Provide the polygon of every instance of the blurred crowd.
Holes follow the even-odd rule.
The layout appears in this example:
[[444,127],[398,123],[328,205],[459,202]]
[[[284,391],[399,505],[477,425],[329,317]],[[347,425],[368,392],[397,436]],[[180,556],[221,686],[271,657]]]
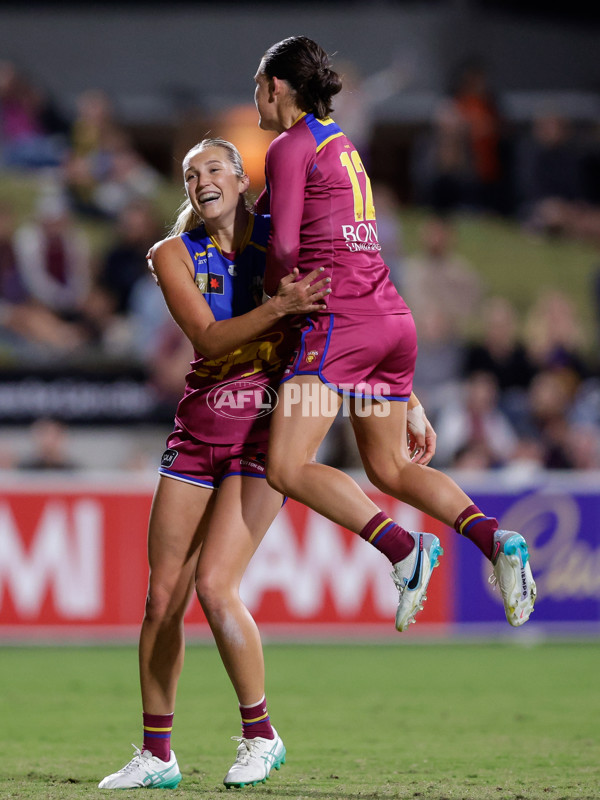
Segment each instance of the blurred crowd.
[[600,467],[600,384],[594,359],[590,356],[585,332],[573,301],[562,291],[542,288],[523,317],[506,297],[490,295],[477,272],[456,251],[455,230],[445,218],[432,218],[422,226],[422,251],[406,260],[404,295],[414,312],[420,341],[415,388],[438,432],[437,464],[465,468],[494,468],[516,463],[528,468],[571,469],[592,469]]
[[[11,62],[0,63],[0,171],[6,175],[23,177],[30,193],[30,214],[20,215],[8,198],[0,202],[0,364],[97,364],[119,360],[144,365],[170,398],[180,391],[189,354],[153,282],[149,279],[145,257],[149,247],[166,234],[165,222],[158,211],[157,198],[169,179],[143,159],[127,129],[119,120],[109,96],[94,88],[79,95],[72,117],[67,119],[49,97]],[[174,360],[185,348],[186,356],[175,365],[181,369],[172,387]]]
[[[509,122],[490,87],[485,63],[474,59],[463,65],[427,125],[414,136],[409,165],[411,202],[428,211],[417,253],[403,251],[401,212],[394,186],[379,181],[374,186],[380,239],[393,279],[414,313],[420,338],[415,388],[439,436],[435,465],[442,468],[600,469],[600,378],[593,347],[579,320],[572,298],[565,292],[542,289],[523,315],[504,297],[491,295],[478,269],[461,255],[456,222],[463,213],[501,216],[538,235],[571,237],[600,245],[600,125],[577,126],[553,108],[540,108],[525,127]],[[93,89],[80,94],[73,115],[67,117],[45,92],[13,63],[0,63],[0,175],[22,176],[34,187],[30,213],[22,216],[8,200],[0,201],[0,382],[3,366],[129,363],[145,368],[151,388],[175,408],[192,350],[170,317],[161,296],[147,273],[145,256],[149,246],[165,235],[165,223],[158,211],[159,194],[172,181],[145,160],[105,92]],[[374,101],[402,90],[408,78],[405,62],[362,81],[352,73],[352,90],[341,96],[338,121],[352,137],[353,125],[368,161],[373,132],[364,126]],[[58,445],[69,433],[46,424],[33,431],[43,445],[22,467],[56,467]],[[323,458],[345,468],[359,465],[342,418],[334,427]],[[590,291],[600,320],[600,272]],[[92,247],[89,224],[102,232],[102,246]]]

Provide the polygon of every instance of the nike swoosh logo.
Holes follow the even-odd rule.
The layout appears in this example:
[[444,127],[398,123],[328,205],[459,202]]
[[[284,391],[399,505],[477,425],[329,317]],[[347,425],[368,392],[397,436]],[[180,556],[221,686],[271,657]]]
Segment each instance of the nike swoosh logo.
[[500,542],[496,542],[496,543],[492,557],[492,563],[495,564],[497,560],[501,548],[501,544]]
[[409,590],[414,590],[418,585],[421,577],[422,565],[423,541],[423,535],[419,534],[419,539],[416,545],[418,548],[417,558],[413,575],[410,582],[406,585]]

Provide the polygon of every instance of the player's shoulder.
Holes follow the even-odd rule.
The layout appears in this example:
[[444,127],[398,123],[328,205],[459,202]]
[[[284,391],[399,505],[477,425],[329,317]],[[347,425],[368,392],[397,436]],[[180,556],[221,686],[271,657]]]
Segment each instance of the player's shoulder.
[[195,231],[191,231],[186,233],[169,236],[153,245],[150,251],[150,256],[153,262],[160,261],[177,256],[186,259],[190,246],[197,247],[198,241],[189,238],[189,234]]
[[150,249],[150,255],[153,259],[158,256],[167,256],[178,251],[181,246],[180,236],[169,236],[164,239],[157,241]]
[[312,136],[306,123],[306,119],[308,115],[304,114],[292,127],[279,134],[270,144],[267,153],[267,157],[287,157],[292,152],[297,154],[298,148],[303,145],[311,150],[312,146]]

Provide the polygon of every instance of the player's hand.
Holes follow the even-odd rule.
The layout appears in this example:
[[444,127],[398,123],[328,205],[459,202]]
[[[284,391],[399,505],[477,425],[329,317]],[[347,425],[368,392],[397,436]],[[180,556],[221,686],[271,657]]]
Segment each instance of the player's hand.
[[148,268],[156,284],[159,285],[158,277],[157,276],[152,262],[152,258],[154,247],[153,245],[148,251],[146,255],[147,268]]
[[283,314],[305,314],[317,311],[326,310],[327,306],[322,300],[332,291],[329,287],[330,278],[318,279],[323,271],[323,267],[313,270],[300,280],[296,280],[300,271],[295,267],[292,272],[281,280],[276,295],[273,299],[277,301]]
[[407,431],[408,447],[412,462],[426,465],[430,462],[435,453],[437,436],[431,424],[426,416],[422,405],[418,405],[407,411]]

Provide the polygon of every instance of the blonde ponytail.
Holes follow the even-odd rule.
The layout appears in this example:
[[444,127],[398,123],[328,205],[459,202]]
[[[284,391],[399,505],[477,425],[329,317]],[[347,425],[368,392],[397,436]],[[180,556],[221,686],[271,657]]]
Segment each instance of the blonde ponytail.
[[168,234],[168,237],[172,237],[179,236],[183,233],[190,231],[197,227],[202,221],[193,208],[190,201],[186,198],[177,211],[177,216],[175,221]]

